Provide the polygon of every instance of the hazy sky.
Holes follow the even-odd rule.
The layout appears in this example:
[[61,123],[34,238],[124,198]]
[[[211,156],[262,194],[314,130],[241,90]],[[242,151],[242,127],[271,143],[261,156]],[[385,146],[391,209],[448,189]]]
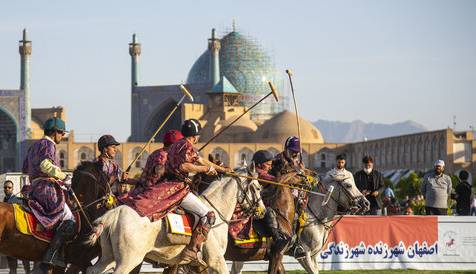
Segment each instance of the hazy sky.
[[295,75],[295,86],[302,115],[309,120],[325,119],[347,121],[359,119],[369,122],[391,123],[406,120],[414,120],[431,129],[444,128],[452,124],[452,116],[457,115],[457,129],[467,129],[476,122],[476,1],[284,1],[196,1],[1,1],[0,10],[0,89],[19,88],[19,56],[17,47],[22,28],[28,28],[33,45],[31,95],[33,107],[65,106],[67,113],[68,127],[74,129],[78,139],[88,140],[104,133],[111,133],[124,140],[130,135],[130,59],[128,48],[132,33],[136,32],[142,45],[140,72],[140,85],[175,84],[185,80],[191,65],[205,49],[211,28],[215,27],[220,35],[231,28],[232,19],[236,19],[238,30],[257,38],[273,55],[279,68],[293,68]]

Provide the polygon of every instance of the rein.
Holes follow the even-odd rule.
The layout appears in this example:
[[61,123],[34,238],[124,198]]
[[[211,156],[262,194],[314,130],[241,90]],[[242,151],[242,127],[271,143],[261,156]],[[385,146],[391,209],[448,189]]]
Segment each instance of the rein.
[[[105,206],[101,203],[109,199],[110,195],[113,195],[112,190],[109,184],[109,183],[106,182],[106,187],[102,185],[99,185],[105,190],[106,194],[90,203],[88,203],[85,207],[80,204],[76,206],[79,207],[72,211],[75,213],[79,212],[83,212],[84,218],[86,219],[87,223],[91,223],[89,217],[84,210],[99,202],[102,202],[98,205]],[[98,178],[92,173],[88,171],[82,170],[76,170],[76,172],[87,176],[88,177],[93,179],[96,184],[94,185],[97,186],[99,181]],[[98,190],[96,186],[96,193],[100,192]],[[99,206],[96,208],[99,209]]]
[[[329,235],[335,227],[342,219],[347,213],[352,213],[351,209],[341,213],[339,217],[333,217],[331,220],[325,221],[317,216],[320,215],[317,213],[307,204],[309,211],[314,217],[317,223],[324,226],[325,231],[324,233],[321,247],[316,251],[313,252],[312,255],[318,254],[323,248],[329,239]],[[339,192],[339,197],[337,200],[331,196],[331,199],[337,203],[336,213],[340,213],[337,211],[338,205],[343,206],[339,203],[341,192],[343,191],[345,195],[350,199],[348,200],[354,201],[360,197],[360,196],[355,197],[349,194],[345,188],[339,183],[339,187],[343,190]],[[323,184],[318,185],[321,189],[324,187]],[[329,208],[328,203],[322,207]],[[308,226],[309,224],[305,225]]]

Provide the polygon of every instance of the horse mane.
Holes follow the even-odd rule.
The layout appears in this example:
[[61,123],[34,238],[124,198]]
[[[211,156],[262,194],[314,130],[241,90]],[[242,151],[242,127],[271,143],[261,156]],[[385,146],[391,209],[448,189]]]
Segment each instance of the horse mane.
[[76,168],[76,170],[87,171],[85,170],[90,170],[91,168],[95,168],[97,167],[95,162],[91,161],[81,161]]

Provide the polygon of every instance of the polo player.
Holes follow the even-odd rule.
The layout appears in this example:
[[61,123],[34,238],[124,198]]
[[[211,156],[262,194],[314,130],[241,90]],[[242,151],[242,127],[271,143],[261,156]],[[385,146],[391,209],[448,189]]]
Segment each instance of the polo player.
[[97,164],[98,167],[101,172],[107,179],[107,183],[112,186],[116,183],[125,181],[129,175],[127,173],[123,172],[115,160],[115,156],[117,152],[117,147],[121,144],[116,141],[114,137],[110,135],[104,135],[99,138],[97,145],[100,154],[93,162]]
[[215,214],[194,194],[190,190],[189,185],[193,182],[189,177],[189,173],[204,173],[208,175],[217,175],[217,172],[225,173],[232,171],[228,168],[219,166],[203,158],[199,155],[198,151],[193,145],[199,141],[201,126],[199,121],[195,119],[190,119],[184,121],[181,131],[184,137],[183,139],[177,142],[170,147],[166,167],[166,177],[170,180],[174,180],[184,182],[187,186],[187,193],[179,205],[187,211],[195,214],[200,218],[199,223],[192,233],[192,237],[190,242],[180,255],[181,263],[190,263],[194,266],[201,267],[206,267],[206,263],[201,260],[196,254],[200,251],[201,244],[206,240],[208,233],[215,221]]
[[64,256],[62,249],[65,242],[74,236],[74,229],[75,219],[68,205],[66,204],[65,189],[70,189],[71,185],[71,178],[61,170],[56,151],[56,145],[60,143],[66,131],[65,122],[59,118],[54,117],[47,120],[44,124],[44,137],[33,144],[29,149],[23,164],[23,172],[29,175],[31,186],[28,197],[28,204],[32,212],[41,224],[47,230],[55,230],[55,235],[51,241],[47,250],[42,259],[43,267],[50,265],[65,267]]

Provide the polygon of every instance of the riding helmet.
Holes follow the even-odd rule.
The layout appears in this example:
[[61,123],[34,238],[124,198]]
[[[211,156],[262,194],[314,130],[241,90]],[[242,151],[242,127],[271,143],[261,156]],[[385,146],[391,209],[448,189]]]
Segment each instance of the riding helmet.
[[187,119],[189,120],[185,120],[182,126],[181,133],[182,133],[184,137],[188,137],[200,135],[201,128],[202,128],[200,123],[198,120],[194,119]]
[[114,137],[111,135],[104,135],[100,137],[98,141],[98,147],[99,151],[101,151],[108,146],[113,145],[119,145],[120,143],[116,141]]
[[300,152],[300,149],[301,147],[299,138],[295,136],[291,136],[287,138],[285,142],[285,149],[288,149],[294,152]]
[[258,150],[253,156],[252,160],[255,164],[260,165],[266,162],[273,160],[273,156],[269,151],[265,150]]
[[45,131],[48,130],[64,131],[65,133],[66,129],[65,123],[61,118],[57,117],[54,117],[50,118],[44,123],[43,128]]

